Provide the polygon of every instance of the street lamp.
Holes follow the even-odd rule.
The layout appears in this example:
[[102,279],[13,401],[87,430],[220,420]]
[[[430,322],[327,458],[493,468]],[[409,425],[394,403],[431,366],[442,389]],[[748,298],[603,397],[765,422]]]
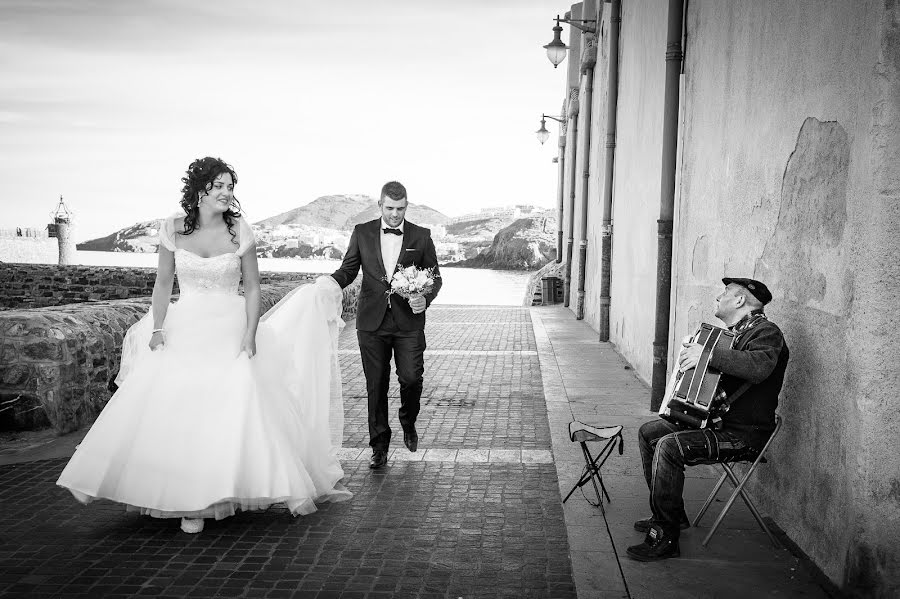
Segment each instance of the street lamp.
[[551,42],[543,46],[546,50],[548,57],[555,69],[565,58],[568,47],[562,42],[561,37],[562,28],[559,24],[560,19],[557,15],[557,23],[552,29],[554,36]]
[[592,20],[572,19],[561,18],[557,14],[556,21],[556,25],[552,28],[554,35],[553,41],[543,46],[546,49],[548,58],[555,68],[565,59],[568,48],[561,40],[562,27],[560,26],[560,22],[569,24],[587,33],[596,33],[596,25],[580,25],[577,23],[594,24],[598,23],[596,19]]
[[549,118],[556,121],[560,123],[564,122],[561,118],[542,114],[541,124],[539,129],[535,133],[539,142],[543,144],[549,139],[550,133],[546,128],[545,124],[545,120]]

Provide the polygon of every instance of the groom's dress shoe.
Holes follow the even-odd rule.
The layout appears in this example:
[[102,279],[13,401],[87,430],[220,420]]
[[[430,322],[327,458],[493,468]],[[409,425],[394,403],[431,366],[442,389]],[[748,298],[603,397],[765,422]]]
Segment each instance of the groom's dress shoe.
[[410,452],[417,452],[418,437],[417,433],[414,428],[409,431],[404,431],[404,443]]
[[370,461],[369,468],[374,469],[379,469],[385,466],[387,462],[387,452],[384,450],[374,450],[372,457]]

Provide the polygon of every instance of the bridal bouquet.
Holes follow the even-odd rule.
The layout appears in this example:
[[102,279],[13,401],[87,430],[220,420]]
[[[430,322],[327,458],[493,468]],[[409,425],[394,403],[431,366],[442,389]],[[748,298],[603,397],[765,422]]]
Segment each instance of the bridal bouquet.
[[434,285],[434,281],[439,275],[434,274],[434,268],[419,268],[413,265],[403,268],[398,268],[390,279],[387,276],[383,279],[390,284],[390,289],[386,292],[388,295],[395,294],[407,299],[419,295],[423,296],[431,293]]

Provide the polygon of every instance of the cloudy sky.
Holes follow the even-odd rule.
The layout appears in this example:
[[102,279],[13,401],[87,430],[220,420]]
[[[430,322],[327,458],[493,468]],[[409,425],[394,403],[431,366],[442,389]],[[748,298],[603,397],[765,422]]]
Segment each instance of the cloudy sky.
[[541,47],[552,39],[553,17],[572,4],[542,0],[363,0],[327,1],[147,0],[0,0],[0,227],[44,226],[61,193],[77,217],[76,239],[80,241],[177,210],[183,171],[196,156],[218,155],[234,166],[240,179],[236,192],[251,220],[265,218],[329,194],[362,193],[376,196],[383,182],[394,178],[406,184],[412,202],[426,204],[451,216],[477,210],[481,206],[529,203],[553,207],[556,193],[555,134],[541,147],[534,135],[541,113],[558,114],[564,97],[565,68],[553,69]]

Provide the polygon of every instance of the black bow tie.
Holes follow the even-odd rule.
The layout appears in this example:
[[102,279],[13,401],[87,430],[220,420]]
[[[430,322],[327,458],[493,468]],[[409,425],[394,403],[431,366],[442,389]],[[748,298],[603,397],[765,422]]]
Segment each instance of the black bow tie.
[[395,228],[383,228],[383,230],[384,234],[388,234],[401,235],[404,233],[399,229]]

